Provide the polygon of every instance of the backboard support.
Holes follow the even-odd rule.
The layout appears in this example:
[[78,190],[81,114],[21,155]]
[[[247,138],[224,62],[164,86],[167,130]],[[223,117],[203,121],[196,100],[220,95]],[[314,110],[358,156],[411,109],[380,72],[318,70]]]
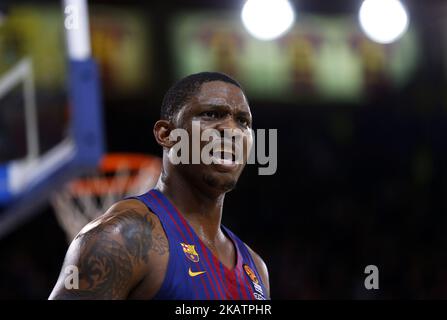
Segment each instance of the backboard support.
[[51,149],[42,153],[39,149],[39,136],[37,126],[34,86],[32,64],[29,59],[24,59],[4,75],[0,75],[0,93],[9,89],[21,80],[23,84],[23,98],[25,110],[27,153],[25,157],[14,159],[5,163],[0,163],[0,205],[5,208],[0,213],[0,238],[5,235],[31,216],[39,211],[40,206],[46,203],[52,191],[59,187],[67,181],[83,173],[96,168],[104,152],[104,143],[102,119],[101,96],[98,68],[95,62],[90,56],[88,26],[87,1],[83,0],[68,0],[63,2],[63,10],[60,15],[71,13],[65,9],[69,7],[78,9],[77,14],[83,15],[79,20],[81,27],[70,30],[65,29],[67,44],[67,92],[70,111],[66,137]]

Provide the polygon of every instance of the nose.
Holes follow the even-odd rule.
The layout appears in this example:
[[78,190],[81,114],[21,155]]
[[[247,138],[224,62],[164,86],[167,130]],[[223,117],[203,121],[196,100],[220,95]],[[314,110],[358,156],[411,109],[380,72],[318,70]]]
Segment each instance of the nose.
[[217,123],[216,128],[221,134],[223,138],[223,135],[225,130],[231,130],[238,129],[239,127],[237,122],[232,115],[229,115]]

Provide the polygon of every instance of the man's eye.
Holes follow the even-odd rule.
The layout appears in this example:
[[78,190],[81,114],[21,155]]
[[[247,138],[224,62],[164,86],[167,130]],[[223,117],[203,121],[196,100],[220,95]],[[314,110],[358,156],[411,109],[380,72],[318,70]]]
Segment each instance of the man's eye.
[[208,118],[217,119],[219,117],[219,113],[215,111],[207,111],[202,113],[201,112],[201,116],[207,117]]
[[239,123],[243,126],[249,127],[247,126],[249,126],[249,122],[248,119],[244,118],[239,118]]

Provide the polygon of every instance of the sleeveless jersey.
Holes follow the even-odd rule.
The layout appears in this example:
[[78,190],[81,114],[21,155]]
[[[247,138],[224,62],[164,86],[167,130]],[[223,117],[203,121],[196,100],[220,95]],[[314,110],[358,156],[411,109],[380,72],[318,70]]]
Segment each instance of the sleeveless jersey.
[[211,299],[224,300],[228,299],[235,300],[264,300],[266,292],[265,286],[259,274],[253,259],[246,245],[226,227],[221,226],[222,230],[233,243],[237,254],[236,263],[232,270],[222,264],[204,244],[186,220],[168,199],[159,190],[153,189],[146,193],[133,198],[141,201],[159,218],[169,243],[169,260],[166,273],[161,288],[153,299],[166,300],[207,300]]

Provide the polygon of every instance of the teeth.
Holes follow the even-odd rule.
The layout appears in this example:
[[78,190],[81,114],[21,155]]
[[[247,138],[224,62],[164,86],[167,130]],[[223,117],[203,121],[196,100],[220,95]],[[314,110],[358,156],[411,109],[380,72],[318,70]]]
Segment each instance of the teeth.
[[225,153],[229,153],[233,154],[233,151],[230,149],[226,149],[216,148],[218,149],[213,149],[214,152],[218,152],[219,153],[223,152]]
[[211,156],[215,157],[213,158],[223,159],[227,160],[232,161],[235,156],[233,152],[227,149],[221,149],[217,148],[217,149],[211,151]]
[[234,161],[233,161],[229,159],[222,159],[213,157],[213,162],[214,162],[218,164],[229,165],[234,164]]
[[212,155],[212,158],[222,160],[227,160],[233,162],[233,155],[229,153],[224,153],[223,155],[221,154]]
[[230,140],[222,140],[218,139],[218,140],[213,141],[213,147],[210,153],[211,157],[213,158],[215,163],[228,164],[233,164],[236,162],[236,158],[241,156],[236,156],[241,153],[239,144],[234,142]]

